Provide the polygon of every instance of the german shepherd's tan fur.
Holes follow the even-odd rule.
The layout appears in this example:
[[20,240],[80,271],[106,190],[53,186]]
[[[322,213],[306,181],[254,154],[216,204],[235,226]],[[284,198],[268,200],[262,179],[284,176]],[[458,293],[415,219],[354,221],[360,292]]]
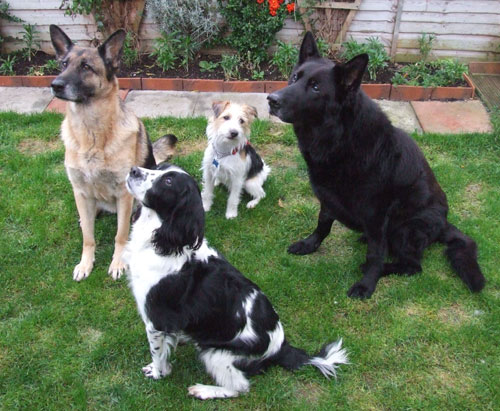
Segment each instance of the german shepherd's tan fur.
[[53,93],[58,97],[68,101],[66,116],[61,127],[61,134],[65,147],[65,165],[73,190],[83,236],[83,247],[81,261],[73,270],[73,279],[79,281],[87,277],[93,269],[95,250],[94,223],[97,212],[103,210],[117,213],[118,219],[114,253],[108,273],[116,280],[120,277],[125,267],[122,257],[123,249],[128,239],[133,202],[133,198],[125,188],[125,178],[132,166],[154,167],[156,162],[161,162],[173,154],[176,138],[170,135],[162,138],[152,147],[143,124],[126,106],[119,97],[118,81],[115,74],[119,66],[125,33],[122,29],[112,35],[98,48],[91,48],[75,46],[62,30],[56,26],[50,26],[51,39],[63,71],[52,83]]

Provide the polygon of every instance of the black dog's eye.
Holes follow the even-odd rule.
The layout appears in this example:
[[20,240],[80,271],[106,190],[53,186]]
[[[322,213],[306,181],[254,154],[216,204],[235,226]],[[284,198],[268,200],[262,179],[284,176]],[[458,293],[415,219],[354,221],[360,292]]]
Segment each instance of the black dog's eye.
[[166,185],[169,185],[169,187],[172,183],[172,179],[171,177],[167,177],[165,180]]
[[229,117],[231,116],[227,115],[223,117],[224,120],[228,120],[231,118]]
[[240,124],[244,124],[245,123],[244,119],[241,119],[239,120]]
[[61,64],[62,67],[65,68],[68,66],[68,62],[67,61],[63,61]]
[[295,73],[292,77],[291,82],[292,80],[292,83],[296,82],[298,78],[297,74]]
[[319,87],[317,82],[312,82],[311,84],[311,88],[316,92],[320,91],[319,90]]

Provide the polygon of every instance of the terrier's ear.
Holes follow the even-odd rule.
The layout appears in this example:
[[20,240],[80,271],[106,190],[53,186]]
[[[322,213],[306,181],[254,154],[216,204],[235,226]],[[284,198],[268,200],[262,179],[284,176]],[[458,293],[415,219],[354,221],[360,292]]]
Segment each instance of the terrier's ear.
[[212,104],[212,109],[216,118],[221,114],[230,103],[229,101],[214,101]]
[[248,105],[244,105],[243,108],[243,110],[246,116],[248,116],[249,120],[249,122],[251,122],[255,119],[258,118],[258,113],[256,108],[252,106]]

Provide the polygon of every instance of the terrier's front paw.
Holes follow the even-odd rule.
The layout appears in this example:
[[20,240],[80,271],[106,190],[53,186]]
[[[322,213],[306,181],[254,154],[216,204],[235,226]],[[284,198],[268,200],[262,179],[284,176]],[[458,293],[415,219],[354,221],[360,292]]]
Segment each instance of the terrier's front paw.
[[237,209],[228,209],[226,212],[225,217],[226,215],[226,219],[232,219],[237,217]]
[[167,362],[164,368],[160,370],[155,367],[153,363],[151,363],[146,366],[142,368],[142,371],[146,377],[151,378],[157,380],[163,378],[171,373],[171,365]]

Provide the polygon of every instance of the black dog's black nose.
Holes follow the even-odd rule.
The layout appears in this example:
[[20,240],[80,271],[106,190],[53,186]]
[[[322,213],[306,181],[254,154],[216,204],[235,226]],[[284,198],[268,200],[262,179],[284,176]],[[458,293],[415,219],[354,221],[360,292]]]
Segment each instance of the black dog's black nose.
[[232,138],[236,138],[238,136],[238,132],[233,130],[230,132],[231,139]]
[[130,172],[130,176],[134,178],[139,178],[141,176],[141,172],[139,168],[134,166],[134,167],[131,168]]
[[267,98],[269,105],[274,108],[278,108],[280,105],[279,98],[275,93],[268,95]]
[[54,92],[61,92],[64,90],[65,84],[63,80],[57,78],[52,81],[51,86]]

